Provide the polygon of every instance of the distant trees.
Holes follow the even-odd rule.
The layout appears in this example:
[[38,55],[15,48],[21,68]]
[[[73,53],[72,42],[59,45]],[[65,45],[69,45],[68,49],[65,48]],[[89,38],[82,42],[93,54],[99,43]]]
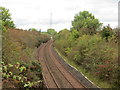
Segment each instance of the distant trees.
[[13,21],[12,20],[10,12],[9,14],[9,9],[7,9],[4,7],[0,7],[0,21],[1,21],[3,26],[10,27],[11,28],[15,28],[15,25]]
[[57,33],[53,28],[52,30],[51,28],[47,30],[47,33],[51,35],[55,35]]
[[[84,28],[84,29],[86,28],[93,32],[92,33],[95,33],[96,30],[98,30],[101,27],[102,23],[100,23],[98,19],[96,19],[94,15],[92,15],[92,13],[89,13],[88,11],[83,11],[83,12],[80,12],[74,16],[74,20],[72,21],[72,25],[74,29],[76,29],[77,31],[80,31],[80,29],[83,29]],[[91,33],[91,32],[90,33]]]
[[37,29],[33,28],[29,28],[29,31],[37,31]]

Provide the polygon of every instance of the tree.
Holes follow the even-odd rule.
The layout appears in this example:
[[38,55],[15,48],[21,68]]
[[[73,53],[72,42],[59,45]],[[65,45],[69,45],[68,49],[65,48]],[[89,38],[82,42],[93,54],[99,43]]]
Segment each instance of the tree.
[[47,33],[54,36],[54,35],[58,33],[53,29],[49,29],[48,28]]
[[9,10],[4,7],[0,7],[0,19],[2,23],[2,25],[8,27],[15,28],[15,25],[13,21],[12,22],[11,13],[10,15]]
[[30,28],[29,31],[36,31],[38,30],[34,28]]
[[58,33],[60,38],[65,40],[69,38],[68,37],[72,34],[71,33],[69,30],[65,29],[62,30],[58,32],[60,33]]
[[73,19],[72,24],[73,28],[79,31],[81,28],[87,28],[91,29],[98,30],[102,24],[103,23],[100,23],[98,19],[97,20],[93,14],[92,16],[92,13],[87,12],[89,11],[82,11],[84,12],[79,12],[79,13],[75,15],[74,20]]
[[102,38],[105,38],[108,42],[108,39],[110,36],[111,38],[113,33],[112,28],[111,29],[109,25],[105,27],[103,27],[103,31],[102,29],[101,34]]

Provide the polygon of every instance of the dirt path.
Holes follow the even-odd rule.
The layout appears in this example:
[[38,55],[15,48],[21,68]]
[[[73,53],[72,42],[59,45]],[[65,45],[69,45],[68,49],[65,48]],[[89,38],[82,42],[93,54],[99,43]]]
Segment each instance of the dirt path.
[[42,45],[38,48],[38,54],[39,60],[42,66],[44,81],[45,79],[45,83],[48,89],[49,88],[59,88],[57,89],[64,88],[81,88],[85,89],[85,88],[72,74],[67,70],[66,69],[59,61],[57,57],[56,59],[56,57],[52,51],[53,47],[52,49],[52,41],[50,41]]

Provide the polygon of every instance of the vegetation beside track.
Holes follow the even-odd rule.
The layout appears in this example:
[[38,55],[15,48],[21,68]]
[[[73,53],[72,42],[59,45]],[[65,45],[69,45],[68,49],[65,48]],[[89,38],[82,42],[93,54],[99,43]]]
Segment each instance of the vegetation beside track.
[[[75,15],[73,22],[72,20],[72,25],[73,27],[69,30],[66,29],[62,30],[55,35],[54,38],[55,40],[54,45],[60,53],[62,53],[63,56],[66,57],[68,62],[73,64],[75,66],[87,76],[88,76],[90,80],[91,80],[97,85],[103,88],[119,88],[120,84],[119,77],[118,79],[119,72],[118,74],[119,69],[118,64],[118,28],[112,29],[109,25],[107,26],[100,26],[102,25],[97,18],[96,20],[95,17],[90,13],[86,11],[84,11]],[[93,20],[95,22],[92,22]],[[92,21],[90,21],[91,19]],[[101,81],[101,85],[100,83]]]
[[[118,66],[118,34],[119,29],[117,28],[112,29],[108,24],[108,26],[104,26],[100,23],[99,19],[95,18],[95,16],[87,11],[79,12],[79,13],[75,15],[74,19],[72,22],[72,26],[70,30],[64,29],[57,33],[54,29],[48,29],[47,33],[42,33],[34,28],[32,28],[28,30],[17,29],[12,19],[8,9],[4,8],[5,7],[0,7],[0,15],[2,16],[0,22],[0,28],[2,31],[1,35],[2,39],[2,55],[1,60],[2,58],[0,69],[2,73],[3,77],[2,82],[3,80],[3,88],[24,88],[43,87],[43,81],[41,67],[36,57],[36,47],[38,47],[43,43],[47,42],[50,38],[52,36],[54,40],[54,45],[60,53],[62,53],[63,57],[67,58],[66,60],[72,65],[85,74],[91,80],[97,85],[103,88],[120,88],[120,77],[118,71],[120,71],[120,69]],[[3,68],[3,73],[2,71]]]
[[43,80],[41,66],[37,59],[36,54],[37,47],[38,47],[43,43],[47,42],[50,38],[49,35],[41,34],[42,33],[34,29],[30,30],[24,30],[15,28],[15,25],[13,21],[12,20],[11,15],[9,12],[9,10],[3,7],[0,7],[1,12],[2,16],[1,22],[2,36],[2,59],[0,68],[2,75],[2,88],[43,88]]

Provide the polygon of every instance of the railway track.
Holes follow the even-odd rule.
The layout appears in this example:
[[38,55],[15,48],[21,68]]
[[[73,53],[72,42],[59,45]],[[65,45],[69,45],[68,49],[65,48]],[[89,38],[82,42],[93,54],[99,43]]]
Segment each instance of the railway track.
[[43,73],[43,77],[47,88],[55,88],[59,89],[64,88],[72,88],[70,89],[79,88],[86,89],[85,86],[82,85],[69,71],[65,69],[63,65],[59,62],[52,51],[53,47],[52,49],[52,41],[50,41],[44,44],[39,47],[38,52],[39,60],[42,66]]
[[44,49],[46,45],[47,44],[43,44],[41,47],[40,46],[38,50],[40,51],[38,51],[39,55],[39,60],[42,66],[43,76],[44,80],[46,85],[44,85],[48,88],[58,88],[58,86],[57,86],[53,77],[50,71],[49,70],[48,66],[46,64],[44,54]]

